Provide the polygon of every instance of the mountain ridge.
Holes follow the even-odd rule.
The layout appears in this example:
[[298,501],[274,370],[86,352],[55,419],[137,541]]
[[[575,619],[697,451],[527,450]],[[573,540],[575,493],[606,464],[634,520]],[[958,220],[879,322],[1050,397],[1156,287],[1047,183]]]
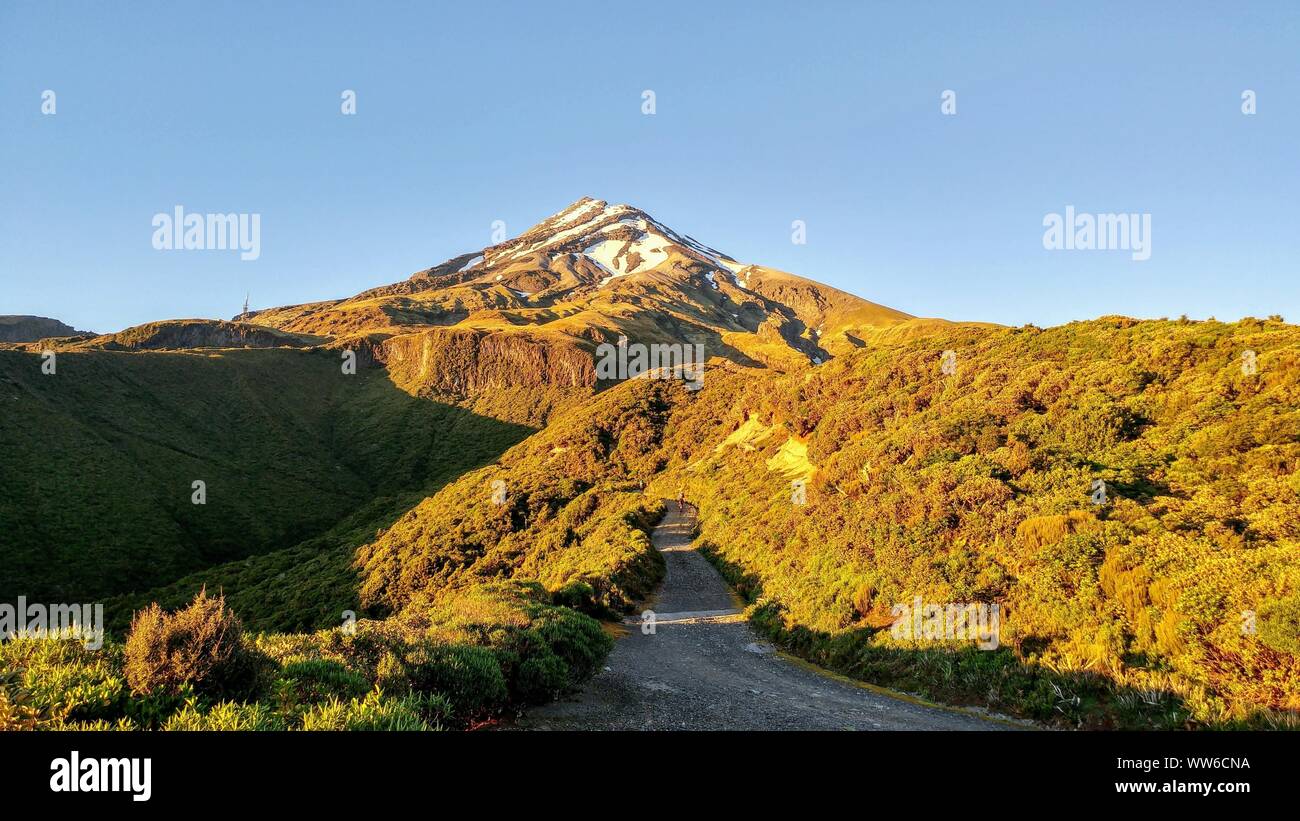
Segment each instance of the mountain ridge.
[[[739,260],[663,223],[639,208],[584,196],[508,240],[466,252],[396,282],[372,287],[348,297],[246,311],[229,319],[163,319],[111,333],[13,342],[20,349],[128,351],[290,347],[356,350],[368,364],[396,363],[408,391],[468,395],[501,388],[535,387],[539,382],[560,387],[596,388],[595,369],[577,361],[594,358],[598,345],[623,338],[645,344],[703,344],[707,358],[747,367],[784,371],[815,367],[866,344],[866,339],[887,329],[911,328],[923,334],[949,321],[918,318],[807,278]],[[435,361],[449,367],[449,376],[418,379]],[[478,359],[464,356],[490,350],[496,358],[480,369]],[[535,370],[539,360],[564,365]],[[413,365],[412,351],[420,351],[421,364]]]
[[32,315],[0,315],[0,343],[31,343],[49,339],[73,337],[94,336],[91,332],[78,330],[56,319]]
[[808,279],[760,265],[744,263],[662,223],[634,206],[584,197],[511,238],[485,248],[460,254],[398,282],[365,290],[350,298],[263,309],[240,317],[246,321],[288,332],[328,336],[339,345],[363,336],[380,344],[394,337],[446,327],[505,335],[527,331],[535,338],[566,341],[588,349],[624,336],[636,342],[704,343],[710,354],[744,365],[784,369],[818,364],[859,345],[854,330],[895,326],[917,318]]

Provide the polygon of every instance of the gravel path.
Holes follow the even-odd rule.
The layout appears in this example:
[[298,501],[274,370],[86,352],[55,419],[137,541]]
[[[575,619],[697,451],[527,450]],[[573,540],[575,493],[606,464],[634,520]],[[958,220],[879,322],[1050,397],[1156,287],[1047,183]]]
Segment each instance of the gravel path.
[[521,729],[549,730],[825,730],[830,729],[987,730],[1010,729],[1009,725],[967,713],[929,706],[875,692],[788,659],[756,635],[740,616],[740,603],[711,564],[690,545],[695,510],[679,515],[675,501],[669,503],[669,512],[653,533],[653,542],[664,554],[668,570],[660,592],[648,607],[656,613],[655,633],[644,634],[638,620],[629,624],[607,660],[607,666],[576,695],[529,711],[516,723]]

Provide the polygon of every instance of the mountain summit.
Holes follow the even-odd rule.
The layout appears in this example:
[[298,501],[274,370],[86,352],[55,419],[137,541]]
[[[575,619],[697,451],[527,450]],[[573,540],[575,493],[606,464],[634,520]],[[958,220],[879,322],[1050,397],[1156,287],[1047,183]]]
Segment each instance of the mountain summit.
[[735,281],[735,273],[747,267],[731,258],[667,228],[644,212],[629,205],[610,205],[604,201],[585,197],[536,225],[517,238],[489,249],[484,256],[484,264],[493,265],[529,261],[548,267],[562,257],[565,262],[594,264],[601,275],[598,287],[603,287],[616,278],[663,268],[673,263],[706,266],[711,274],[729,271]]
[[[862,344],[862,333],[911,321],[911,316],[798,276],[738,260],[664,224],[636,207],[584,197],[511,239],[477,251],[469,251],[394,284],[374,288],[350,298],[264,310],[249,314],[247,321],[283,331],[329,338],[333,344],[368,345],[374,357],[391,365],[418,356],[419,382],[434,381],[455,392],[533,379],[538,368],[548,372],[540,378],[566,385],[594,384],[594,372],[578,363],[577,354],[589,361],[593,346],[626,335],[631,342],[704,343],[707,353],[742,365],[786,369],[814,366]],[[446,346],[456,344],[480,356],[490,349],[501,358],[490,377],[447,376]]]

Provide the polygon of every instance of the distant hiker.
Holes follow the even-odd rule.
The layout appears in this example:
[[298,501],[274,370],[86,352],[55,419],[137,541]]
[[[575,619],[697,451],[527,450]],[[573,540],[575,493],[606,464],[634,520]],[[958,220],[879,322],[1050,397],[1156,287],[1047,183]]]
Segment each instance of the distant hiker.
[[685,495],[684,486],[679,490],[679,494],[677,500],[678,508],[679,512],[684,512],[685,508]]

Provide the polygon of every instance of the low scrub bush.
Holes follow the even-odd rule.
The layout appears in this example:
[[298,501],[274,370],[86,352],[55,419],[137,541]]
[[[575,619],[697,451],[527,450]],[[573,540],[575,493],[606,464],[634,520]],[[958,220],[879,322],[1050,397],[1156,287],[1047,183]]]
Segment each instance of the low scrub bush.
[[542,639],[549,645],[553,653],[567,665],[571,682],[577,683],[592,675],[613,646],[613,639],[605,633],[599,622],[589,616],[569,610],[549,607],[540,617],[537,630]]
[[443,729],[442,721],[452,712],[451,704],[443,697],[436,695],[417,695],[393,697],[374,691],[361,698],[345,700],[334,698],[313,707],[303,715],[299,729],[313,731],[340,731],[344,730],[377,731],[422,731]]
[[281,669],[276,682],[277,692],[290,703],[313,703],[323,701],[331,697],[348,698],[361,696],[371,689],[371,682],[360,674],[350,669],[339,661],[328,659],[304,659],[286,663]]
[[268,663],[265,656],[245,642],[239,619],[225,607],[224,597],[209,597],[203,590],[186,609],[169,614],[156,604],[136,614],[125,647],[125,673],[132,690],[140,694],[175,694],[185,684],[204,696],[240,698],[254,695]]
[[161,729],[172,731],[261,731],[286,729],[283,719],[268,705],[256,702],[247,704],[231,702],[222,702],[205,711],[192,704],[188,704],[168,718]]
[[539,653],[522,661],[517,669],[514,689],[520,699],[526,703],[541,703],[551,699],[571,685],[570,672],[567,664],[558,656],[551,652]]

